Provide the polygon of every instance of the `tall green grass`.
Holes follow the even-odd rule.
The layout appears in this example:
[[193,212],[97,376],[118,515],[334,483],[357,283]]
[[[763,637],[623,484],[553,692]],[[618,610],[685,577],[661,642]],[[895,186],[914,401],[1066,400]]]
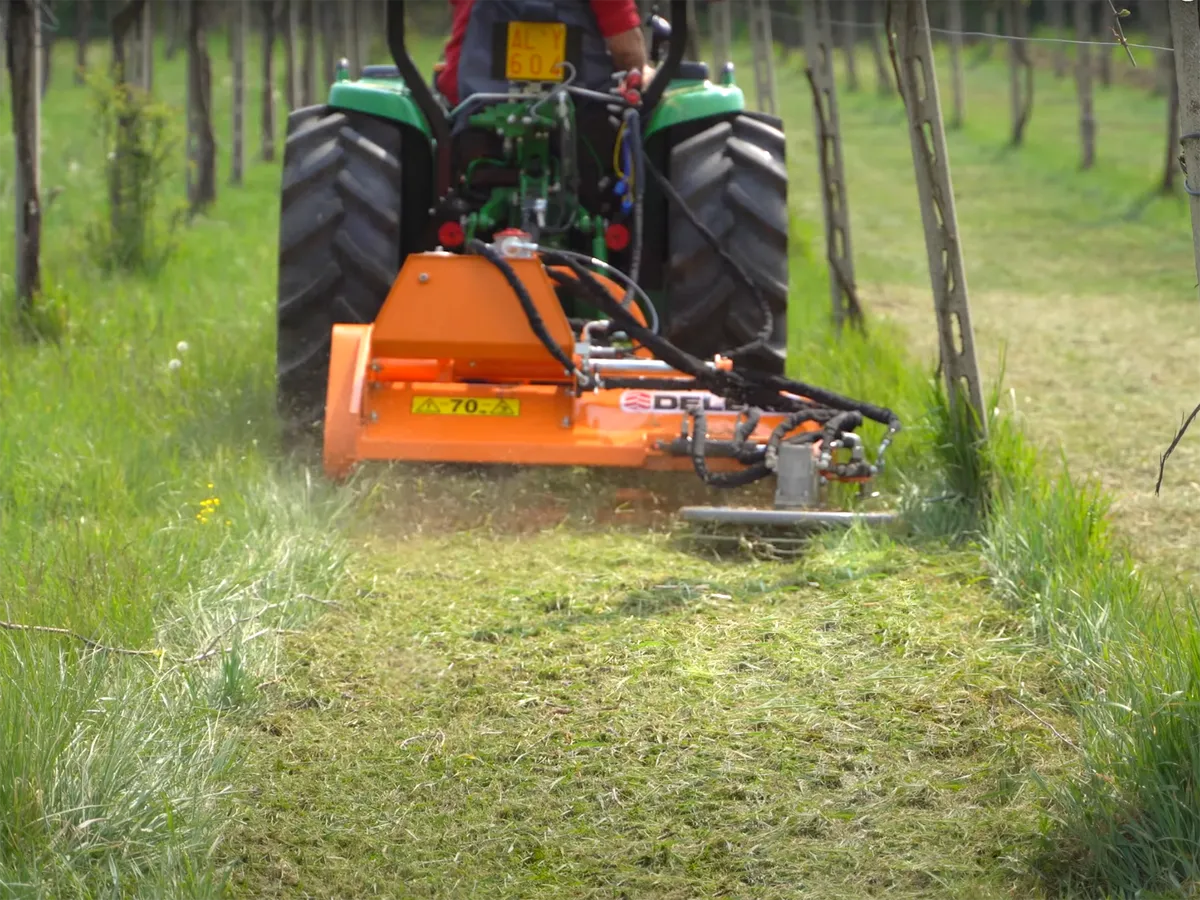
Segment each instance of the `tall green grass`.
[[998,591],[1029,611],[1031,624],[1056,649],[1078,716],[1083,775],[1078,781],[1048,786],[1053,825],[1049,830],[1045,873],[1053,883],[1078,879],[1124,896],[1147,890],[1193,890],[1200,881],[1200,620],[1191,594],[1174,590],[1143,573],[1109,531],[1106,496],[1094,485],[1073,480],[1065,469],[1056,479],[1048,477],[1027,441],[1014,429],[1000,425],[989,449],[996,474],[996,507],[988,522],[983,548]]
[[798,263],[806,273],[794,311],[797,376],[894,407],[907,423],[883,486],[899,495],[913,541],[977,545],[990,576],[993,591],[1027,616],[1028,628],[1056,651],[1063,690],[1077,716],[1077,733],[1063,736],[1079,749],[1083,774],[1074,780],[1044,784],[1047,821],[1043,857],[1033,862],[1051,888],[1125,896],[1146,890],[1191,891],[1200,883],[1200,612],[1187,589],[1170,587],[1142,572],[1111,528],[1108,497],[1095,483],[1073,475],[1064,459],[1055,471],[1003,406],[1001,384],[994,385],[988,399],[986,442],[980,442],[965,404],[951,408],[940,379],[922,373],[892,325],[868,317],[866,335],[850,331],[835,339],[829,324],[822,266],[808,251]]
[[[261,684],[282,675],[284,632],[306,625],[342,590],[346,544],[337,522],[350,493],[334,490],[279,453],[272,394],[274,262],[278,175],[274,166],[253,166],[241,191],[226,190],[210,216],[194,221],[175,255],[149,272],[121,275],[89,253],[89,228],[104,212],[110,171],[87,89],[72,87],[68,47],[62,47],[45,109],[44,184],[60,189],[44,213],[43,266],[48,298],[62,314],[56,341],[27,342],[13,322],[10,278],[0,275],[0,610],[5,624],[67,629],[79,637],[0,628],[0,897],[217,897],[223,878],[216,863],[238,756],[225,725],[257,710]],[[181,122],[182,59],[155,68],[160,92]],[[158,200],[184,197],[182,155]],[[0,248],[12,248],[10,193],[0,206]],[[162,652],[135,657],[94,648],[80,638],[115,648]],[[0,143],[0,172],[11,160],[11,142]],[[215,115],[226,116],[222,94]]]

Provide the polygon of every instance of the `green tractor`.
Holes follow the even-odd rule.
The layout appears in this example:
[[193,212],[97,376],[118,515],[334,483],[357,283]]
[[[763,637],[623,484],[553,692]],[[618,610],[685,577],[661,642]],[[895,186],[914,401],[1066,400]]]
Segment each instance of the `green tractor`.
[[[278,399],[284,420],[303,430],[320,424],[323,416],[332,326],[374,321],[407,255],[442,248],[452,251],[474,237],[486,241],[510,229],[533,235],[539,243],[582,255],[595,269],[626,283],[647,302],[663,337],[698,358],[728,353],[738,366],[782,375],[787,352],[788,222],[785,139],[780,118],[748,110],[730,62],[714,77],[704,62],[683,60],[687,23],[685,0],[672,0],[670,23],[654,14],[644,24],[652,30],[650,53],[658,72],[643,93],[628,96],[628,80],[603,95],[571,84],[573,41],[568,34],[554,76],[532,81],[510,78],[507,94],[467,97],[454,110],[423,79],[406,48],[403,0],[388,0],[387,41],[395,65],[365,67],[356,79],[341,64],[326,103],[296,110],[289,116],[283,168],[279,251],[277,367]],[[568,317],[587,317],[570,297],[562,297]],[[504,36],[496,35],[495,54],[505,54]]]

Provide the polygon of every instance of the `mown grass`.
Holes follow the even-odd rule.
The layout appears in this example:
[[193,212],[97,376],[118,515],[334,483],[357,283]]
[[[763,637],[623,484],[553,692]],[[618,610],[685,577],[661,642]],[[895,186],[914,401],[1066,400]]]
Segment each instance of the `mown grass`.
[[375,587],[353,616],[340,617],[300,656],[301,676],[282,691],[283,710],[261,721],[255,756],[260,792],[243,810],[237,857],[243,896],[583,897],[618,896],[1002,897],[1027,882],[1019,860],[1038,846],[1035,771],[1053,779],[1073,754],[1020,704],[1060,721],[1050,659],[1021,637],[1018,619],[987,595],[974,554],[942,555],[931,562],[913,550],[863,533],[830,539],[796,565],[706,559],[680,548],[669,535],[564,528],[535,535],[453,534],[405,540],[377,536],[364,546],[357,577]]

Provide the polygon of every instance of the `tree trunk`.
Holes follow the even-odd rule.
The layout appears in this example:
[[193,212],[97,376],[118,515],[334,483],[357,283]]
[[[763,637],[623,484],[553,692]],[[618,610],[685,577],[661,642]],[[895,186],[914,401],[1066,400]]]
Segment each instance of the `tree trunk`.
[[84,84],[87,65],[88,42],[90,37],[91,11],[91,0],[79,0],[76,12],[76,61],[75,84]]
[[[314,0],[301,0],[300,12],[303,37],[303,54],[301,70],[302,85],[300,94],[303,105],[312,105],[315,101],[314,81],[315,77],[316,53],[315,43]],[[353,7],[358,3],[352,3]]]
[[963,27],[962,0],[949,0],[947,8],[947,25],[950,32],[949,43],[951,70],[952,109],[951,128],[962,128],[965,117],[965,85],[962,56],[962,35]]
[[1180,105],[1179,127],[1189,138],[1183,143],[1182,154],[1184,159],[1185,187],[1189,187],[1198,193],[1187,192],[1193,235],[1195,268],[1200,282],[1200,189],[1200,140],[1193,136],[1200,131],[1200,13],[1195,2],[1184,0],[1169,0],[1168,8],[1174,53],[1175,81],[1179,91]]
[[696,11],[696,0],[687,0],[686,5],[687,31],[688,31],[684,58],[690,60],[701,60],[698,22]]
[[136,77],[139,58],[137,51],[136,36],[144,7],[148,0],[118,0],[115,12],[111,19],[112,64],[114,81],[121,85],[127,84]]
[[231,36],[233,44],[232,89],[233,96],[231,158],[231,183],[236,186],[242,184],[244,179],[245,157],[244,135],[246,42],[250,34],[249,6],[248,2],[239,2],[233,10],[233,25]]
[[845,61],[847,90],[853,92],[859,90],[859,84],[856,65],[856,52],[857,36],[856,32],[857,18],[857,3],[853,0],[844,0],[838,5],[843,24],[839,26],[834,26]]
[[41,68],[39,64],[41,36],[39,11],[35,0],[10,0],[7,6],[6,39],[6,55],[11,93],[12,124],[15,148],[15,284],[18,310],[24,317],[33,312],[36,297],[41,289],[40,266],[41,211],[40,198],[40,88]]
[[263,19],[262,42],[262,92],[261,119],[262,135],[261,158],[267,163],[275,160],[275,140],[276,130],[274,88],[274,58],[276,1],[272,0],[261,0],[259,4]]
[[[999,17],[998,0],[985,0],[982,16],[982,31],[987,34],[997,34],[999,29]],[[977,57],[979,61],[990,59],[994,51],[995,39],[986,37],[982,39],[982,51]]]
[[[1152,0],[1140,6],[1139,10],[1144,8],[1147,14],[1147,30],[1152,38],[1152,42],[1168,47],[1172,46],[1168,11],[1165,3],[1160,0]],[[1174,62],[1170,53],[1158,52],[1156,56],[1156,82],[1153,91],[1153,95],[1169,95],[1174,77]]]
[[354,77],[358,78],[362,68],[371,61],[371,41],[367,39],[371,32],[371,14],[362,4],[363,0],[356,0],[354,7],[354,55],[359,62],[354,71]]
[[153,89],[153,45],[154,39],[153,16],[153,5],[151,0],[147,0],[143,4],[139,17],[137,29],[137,50],[138,54],[137,71],[137,82],[142,89],[148,93]]
[[187,0],[188,91],[189,171],[189,207],[193,215],[211,205],[216,199],[216,157],[212,118],[211,63],[207,49],[204,27],[204,9],[206,5],[202,0]]
[[1096,31],[1095,40],[1105,42],[1105,46],[1097,47],[1097,71],[1102,87],[1111,87],[1112,55],[1112,39],[1111,13],[1106,0],[1101,0],[1097,16],[1095,18]]
[[889,95],[893,93],[894,87],[891,74],[883,45],[883,40],[885,9],[886,0],[869,0],[870,44],[877,75],[877,91],[882,95]]
[[[41,47],[41,52],[40,56],[41,68],[40,97],[44,96],[51,80],[53,47],[55,33],[54,29],[41,29],[39,24]],[[45,0],[45,5],[48,13],[52,15],[53,0]]]
[[343,0],[338,7],[338,27],[337,31],[338,51],[338,59],[348,60],[352,76],[358,71],[354,66],[354,0]]
[[360,13],[358,4],[349,2],[346,6],[344,49],[345,55],[349,62],[349,70],[351,77],[357,77],[361,70],[360,47]]
[[[1093,109],[1090,50],[1088,43],[1077,43],[1076,48],[1076,77],[1080,117],[1081,153],[1081,168],[1087,170],[1093,166],[1095,159],[1095,134],[1096,130]],[[1091,22],[1091,0],[1074,0],[1075,39],[1080,42],[1087,42],[1092,35]]]
[[282,0],[283,6],[283,41],[285,56],[285,89],[289,111],[295,110],[301,106],[296,59],[296,33],[298,29],[298,0]]
[[185,19],[186,11],[185,7],[188,0],[168,0],[165,5],[167,13],[169,35],[165,52],[165,59],[169,60],[173,59],[183,42],[183,34],[186,28]]
[[[1064,0],[1047,0],[1047,23],[1054,37],[1063,38],[1065,25]],[[1054,43],[1053,48],[1053,70],[1056,78],[1061,78],[1065,76],[1067,69],[1067,43]],[[1152,4],[1157,0],[1152,0]]]
[[[1033,68],[1026,51],[1026,45],[1022,39],[1027,34],[1027,18],[1024,0],[1008,0],[1008,19],[1009,33],[1014,37],[1010,42],[1010,95],[1012,114],[1012,125],[1011,142],[1012,146],[1020,146],[1023,141],[1023,135],[1031,114],[1033,99]],[[1024,76],[1024,87],[1022,87],[1022,72]]]
[[322,59],[321,70],[323,78],[330,81],[336,77],[337,51],[337,33],[342,4],[338,2],[331,2],[325,0],[318,6],[322,37]]

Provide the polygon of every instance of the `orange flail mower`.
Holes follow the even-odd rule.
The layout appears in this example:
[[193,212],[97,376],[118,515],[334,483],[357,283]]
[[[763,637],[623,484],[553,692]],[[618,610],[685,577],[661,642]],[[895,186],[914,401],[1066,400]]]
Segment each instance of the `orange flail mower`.
[[[841,411],[802,394],[777,389],[778,376],[748,382],[725,357],[701,361],[673,348],[653,332],[639,306],[625,303],[626,287],[514,231],[500,235],[494,244],[475,242],[469,253],[438,251],[409,255],[373,323],[334,325],[324,426],[324,466],[330,478],[343,479],[363,460],[617,467],[664,471],[694,470],[706,483],[730,487],[777,475],[777,507],[814,506],[821,481],[866,482],[876,474],[852,428],[863,420],[850,400]],[[615,316],[587,321],[574,332],[559,296],[563,289],[579,291]],[[775,409],[753,404],[755,394],[770,399]],[[657,358],[656,349],[676,363]]]
[[[714,73],[704,61],[687,59],[687,2],[671,0],[671,21],[655,13],[647,17],[653,78],[640,66],[614,73],[584,5],[525,0],[473,6],[471,41],[455,69],[460,97],[453,100],[426,82],[406,48],[404,0],[387,0],[386,35],[394,66],[369,65],[355,75],[343,60],[326,102],[290,113],[281,185],[276,396],[289,430],[324,425],[324,467],[337,480],[370,460],[574,466],[693,472],[707,485],[730,489],[773,478],[776,510],[684,509],[684,518],[741,521],[818,521],[821,487],[833,481],[863,484],[874,478],[899,423],[892,411],[787,378],[790,208],[783,120],[748,109],[729,62]],[[868,418],[887,427],[872,464],[856,429]]]

